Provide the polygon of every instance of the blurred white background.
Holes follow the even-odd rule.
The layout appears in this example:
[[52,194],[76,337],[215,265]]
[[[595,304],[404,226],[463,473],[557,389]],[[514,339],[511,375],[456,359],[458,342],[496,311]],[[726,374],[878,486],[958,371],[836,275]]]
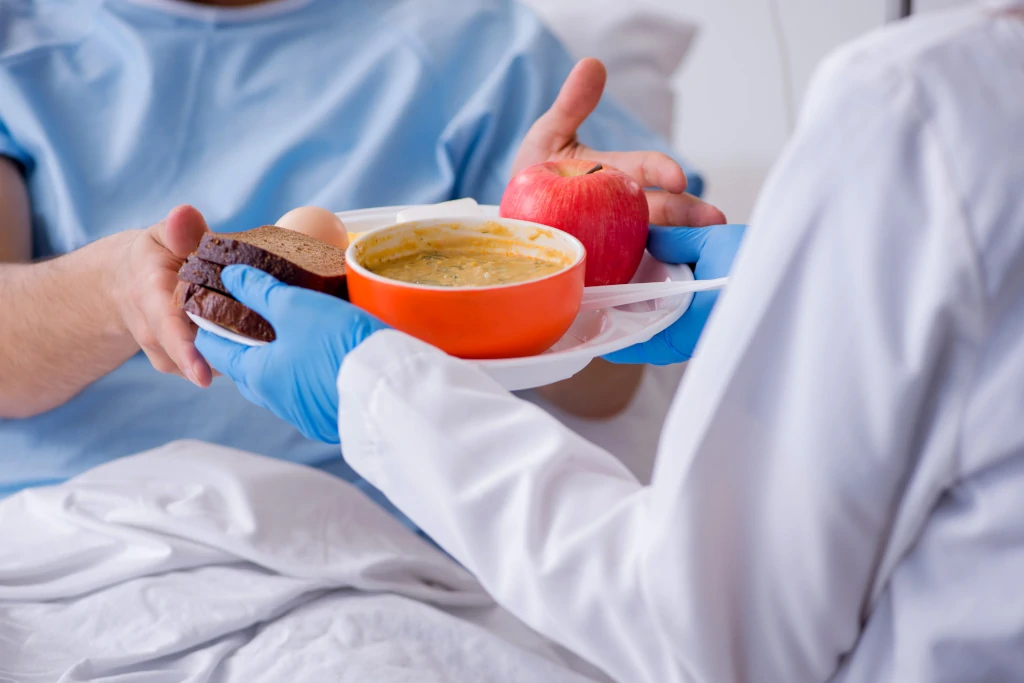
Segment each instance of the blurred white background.
[[[706,198],[721,207],[732,222],[747,222],[761,184],[789,134],[811,76],[820,60],[837,46],[899,17],[899,0],[523,0],[543,16],[579,56],[592,55],[607,61],[610,71],[610,88],[622,102],[654,127],[671,136],[676,147],[703,172],[708,182]],[[964,4],[972,0],[912,0],[915,13]]]
[[837,46],[887,22],[890,10],[889,0],[775,0],[651,0],[670,9],[683,10],[701,27],[698,38],[673,82],[677,96],[673,142],[704,173],[708,181],[706,198],[722,208],[731,222],[747,222],[760,185],[787,138],[805,90],[819,60]]

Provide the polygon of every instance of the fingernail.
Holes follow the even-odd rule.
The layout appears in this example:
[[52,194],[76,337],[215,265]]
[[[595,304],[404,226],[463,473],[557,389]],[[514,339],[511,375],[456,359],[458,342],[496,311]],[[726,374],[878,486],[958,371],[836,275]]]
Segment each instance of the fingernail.
[[193,364],[188,370],[187,374],[191,382],[202,389],[202,386],[198,378],[199,374],[198,369],[199,368],[198,364]]

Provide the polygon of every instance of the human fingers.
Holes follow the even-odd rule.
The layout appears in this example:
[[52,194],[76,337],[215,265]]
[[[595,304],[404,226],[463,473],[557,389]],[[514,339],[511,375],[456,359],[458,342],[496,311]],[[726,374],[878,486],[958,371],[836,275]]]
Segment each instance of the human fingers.
[[615,168],[631,176],[644,187],[661,188],[669,193],[678,194],[683,193],[687,187],[687,179],[684,171],[676,160],[664,153],[652,151],[618,152],[601,152],[582,147],[575,155],[576,157]]
[[136,337],[143,349],[158,348],[167,356],[182,375],[200,387],[207,387],[212,379],[211,369],[194,346],[195,329],[186,315],[174,300],[177,275],[173,260],[168,260],[166,255],[158,254],[149,258],[141,257],[140,273],[131,292],[138,312],[145,321],[147,332],[144,339]]
[[158,244],[166,249],[177,258],[182,260],[197,249],[202,236],[209,231],[206,221],[200,212],[190,205],[181,205],[172,210],[165,219],[152,226],[149,230],[152,239]]
[[512,175],[528,166],[547,160],[576,142],[576,133],[579,127],[594,110],[600,101],[607,78],[607,71],[599,60],[588,58],[578,62],[567,78],[553,104],[531,127],[524,138],[513,163]]
[[684,193],[679,194],[661,190],[648,190],[646,194],[648,201],[651,224],[661,226],[678,226],[699,227],[726,223],[725,215],[717,208],[692,195]]

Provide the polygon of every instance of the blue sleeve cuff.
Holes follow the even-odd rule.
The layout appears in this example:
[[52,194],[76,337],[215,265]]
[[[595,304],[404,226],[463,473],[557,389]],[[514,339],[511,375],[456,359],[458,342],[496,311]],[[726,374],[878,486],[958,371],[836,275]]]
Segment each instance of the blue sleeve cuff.
[[3,121],[0,119],[0,156],[12,159],[18,163],[26,169],[31,168],[32,160],[28,154],[15,143]]

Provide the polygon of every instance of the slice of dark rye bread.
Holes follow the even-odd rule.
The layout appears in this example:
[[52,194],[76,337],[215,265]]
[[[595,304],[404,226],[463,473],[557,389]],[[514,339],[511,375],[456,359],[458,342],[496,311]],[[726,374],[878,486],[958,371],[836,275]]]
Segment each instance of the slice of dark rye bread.
[[[275,226],[262,226],[252,230],[233,233],[209,233],[203,236],[195,255],[200,260],[220,266],[237,264],[253,266],[268,273],[287,284],[346,298],[345,257],[344,250],[300,233]],[[206,270],[206,277],[212,278],[212,271]]]
[[237,301],[224,294],[191,282],[179,281],[174,292],[174,301],[179,308],[229,329],[240,335],[261,341],[270,342],[274,341],[276,336],[272,326],[262,317]]
[[178,280],[194,284],[226,294],[226,291],[220,276],[223,266],[205,261],[192,253],[178,271]]

